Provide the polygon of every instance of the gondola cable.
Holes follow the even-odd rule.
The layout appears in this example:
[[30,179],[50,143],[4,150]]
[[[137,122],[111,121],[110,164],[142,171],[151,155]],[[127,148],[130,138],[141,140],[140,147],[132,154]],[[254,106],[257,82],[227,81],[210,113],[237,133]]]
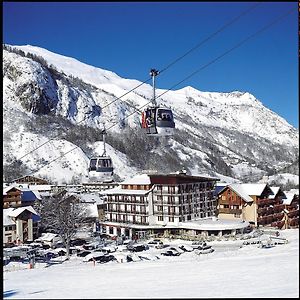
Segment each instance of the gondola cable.
[[[179,82],[177,83],[167,90],[159,95],[157,98],[158,98],[170,91],[172,89],[201,71],[218,60],[239,47],[249,40],[251,39],[262,32],[266,30],[287,16],[295,10],[293,9],[292,9],[287,12],[274,20],[270,23],[260,29],[243,40],[233,47],[226,51],[222,54],[192,73],[188,76]],[[79,148],[80,147],[76,146],[70,150],[66,152],[62,155],[54,159],[43,166],[42,168],[52,163],[62,157],[66,155],[77,148]],[[137,111],[150,104],[153,101],[149,101],[144,105],[140,107],[132,113],[125,117],[124,119],[126,119],[137,112]],[[116,121],[116,123],[110,126],[107,130],[107,131],[120,123]],[[36,170],[30,173],[33,174],[37,172],[41,169],[41,167]]]
[[[231,20],[220,28],[205,39],[189,50],[184,54],[170,63],[159,72],[162,73],[168,69],[176,63],[185,57],[193,51],[197,49],[219,33],[226,29],[226,28],[234,23],[238,20],[243,16],[248,13],[259,5],[261,3],[257,3],[252,6]],[[138,88],[144,84],[151,80],[151,77],[145,80],[137,86],[127,92],[119,97],[118,97],[106,105],[102,107],[102,110],[110,105]],[[60,133],[52,138],[28,152],[16,160],[20,160],[37,150],[46,144],[60,136]],[[124,100],[121,101],[123,101],[136,110],[138,110],[138,109]],[[81,123],[86,120],[88,116],[87,116],[77,123],[77,125]],[[148,105],[150,102],[146,104]]]

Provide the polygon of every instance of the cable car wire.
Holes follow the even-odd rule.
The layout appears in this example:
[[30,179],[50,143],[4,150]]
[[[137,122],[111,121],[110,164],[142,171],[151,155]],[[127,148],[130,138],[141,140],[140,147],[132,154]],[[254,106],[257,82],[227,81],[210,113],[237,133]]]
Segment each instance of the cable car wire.
[[255,4],[231,20],[209,36],[196,45],[184,54],[170,63],[164,68],[161,71],[160,69],[160,73],[164,72],[165,71],[173,65],[201,46],[221,32],[234,23],[242,17],[261,4],[262,3],[259,3]]
[[[274,25],[281,20],[286,17],[295,10],[293,9],[292,9],[280,16],[254,33],[250,35],[246,38],[241,41],[237,44],[206,64],[201,67],[179,82],[175,84],[167,90],[162,93],[156,97],[158,98],[162,96],[185,81],[190,78],[217,61],[225,56],[234,50],[238,48],[248,41],[269,28]],[[144,105],[138,108],[141,109],[150,103],[152,102],[150,101]],[[107,129],[110,129],[118,124],[119,123],[115,123]],[[125,119],[136,113],[136,111],[128,115]]]
[[[209,66],[225,56],[234,50],[238,48],[248,41],[277,23],[286,17],[294,11],[296,10],[292,9],[287,12],[283,14],[257,31],[241,41],[240,42],[217,57],[203,66],[192,73],[179,82],[174,85],[170,88],[162,93],[158,96],[156,97],[158,98],[170,91],[171,91],[171,89],[177,86]],[[77,146],[75,146],[75,147],[58,157],[49,162],[43,166],[32,172],[30,173],[32,174],[36,173],[38,171],[42,168],[45,167],[55,161],[69,153],[77,148],[82,149]],[[130,114],[125,117],[124,120],[128,118],[147,105],[153,101],[149,101],[144,105],[140,107]],[[116,123],[106,129],[106,131],[110,130],[110,129],[119,124],[119,122],[116,122]],[[31,153],[35,150],[33,150],[29,153]],[[131,91],[135,89],[135,88],[131,90]],[[150,79],[146,80],[149,81]],[[141,86],[142,84],[138,85]]]
[[[244,11],[224,25],[205,39],[192,48],[169,64],[160,71],[159,72],[160,74],[168,69],[176,63],[201,46],[231,25],[240,19],[240,18],[248,13],[262,3],[256,3],[246,10]],[[151,80],[151,77],[150,77],[135,87],[119,97],[118,97],[109,103],[102,107],[102,110],[109,106],[115,102],[141,86]],[[28,152],[16,160],[20,160],[37,150],[46,144],[60,136],[60,134],[59,134],[51,138],[45,142]],[[135,109],[135,113],[139,109],[134,106],[126,101],[122,100],[123,101],[129,105],[130,107]],[[77,123],[77,125],[81,123],[89,117],[87,116]]]

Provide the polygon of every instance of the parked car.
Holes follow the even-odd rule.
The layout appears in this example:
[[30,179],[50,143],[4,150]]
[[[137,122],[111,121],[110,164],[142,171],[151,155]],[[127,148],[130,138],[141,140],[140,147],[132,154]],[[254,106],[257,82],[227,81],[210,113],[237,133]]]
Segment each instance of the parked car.
[[96,261],[99,263],[105,263],[111,261],[116,261],[116,258],[112,255],[106,255],[99,257],[100,258]]
[[168,256],[179,256],[181,253],[178,252],[173,250],[165,250],[167,251],[161,252],[161,255]]
[[179,248],[179,247],[172,246],[168,248],[168,250],[172,250],[177,252],[181,254],[185,252],[185,251]]
[[147,253],[144,253],[137,256],[142,260],[156,260],[160,259],[160,257],[156,255],[152,255]]
[[56,252],[52,251],[46,251],[44,254],[45,259],[49,259],[58,257],[60,255]]
[[127,261],[129,262],[133,262],[140,261],[141,259],[138,255],[134,253],[131,253],[127,255]]
[[184,244],[180,245],[177,247],[186,252],[191,252],[195,249],[194,248],[188,245]]
[[199,248],[194,250],[195,253],[199,255],[202,254],[208,254],[214,252],[214,250],[211,246],[205,245],[207,246],[199,247]]
[[153,246],[161,245],[164,243],[160,240],[158,239],[154,239],[152,240],[147,243],[150,247]]
[[155,248],[158,249],[163,249],[168,247],[171,245],[161,243],[161,244],[156,245]]
[[127,248],[129,251],[136,252],[144,251],[149,249],[149,246],[146,244],[135,244],[133,245],[128,245]]
[[91,253],[91,251],[86,250],[82,250],[84,251],[80,251],[78,254],[77,252],[77,256],[81,257],[85,257],[87,255]]
[[105,253],[107,254],[115,252],[117,249],[117,247],[113,245],[107,245],[109,246],[102,247],[101,250]]
[[116,258],[117,262],[121,263],[128,262],[128,258],[127,255],[121,252],[116,252],[118,253],[111,254]]
[[191,245],[192,248],[194,249],[198,249],[199,247],[203,247],[207,245],[207,243],[203,241],[196,241],[198,242],[193,242]]
[[100,252],[93,252],[89,254],[84,257],[83,260],[85,262],[94,261],[92,260],[96,261],[100,260],[101,257],[105,255],[104,254]]
[[88,242],[84,239],[82,239],[76,238],[78,239],[71,240],[70,245],[73,246],[82,246]]
[[87,243],[82,246],[85,250],[93,250],[99,248],[100,246],[104,246],[102,245],[100,245],[99,242],[90,242],[92,243]]

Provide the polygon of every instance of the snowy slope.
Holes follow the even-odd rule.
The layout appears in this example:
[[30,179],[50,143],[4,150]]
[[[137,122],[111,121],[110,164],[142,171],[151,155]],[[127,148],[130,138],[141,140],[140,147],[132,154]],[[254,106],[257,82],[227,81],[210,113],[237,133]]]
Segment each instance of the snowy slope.
[[[212,172],[239,178],[251,174],[264,175],[268,169],[287,166],[297,159],[299,132],[282,118],[267,108],[253,95],[236,91],[229,93],[201,92],[189,86],[176,91],[170,91],[159,97],[165,90],[157,89],[158,102],[173,109],[176,125],[176,136],[169,138],[164,147],[154,149],[146,155],[158,154],[164,159],[172,149],[172,156],[193,174]],[[70,121],[74,124],[102,128],[104,123],[112,135],[113,148],[120,142],[114,139],[114,133],[121,133],[124,127],[139,128],[139,114],[134,112],[134,107],[141,107],[150,101],[152,94],[152,86],[145,84],[118,100],[115,100],[140,84],[137,80],[121,78],[115,73],[90,66],[72,58],[53,53],[45,49],[28,45],[27,46],[13,46],[25,53],[32,53],[41,57],[51,66],[55,68],[56,72],[29,58],[4,50],[3,59],[4,132],[5,138],[5,158],[14,155],[17,159],[31,147],[23,145],[22,150],[16,150],[10,138],[19,125],[32,122],[42,115],[61,117]],[[35,137],[35,145],[39,144],[49,136],[46,125],[44,133],[38,132]],[[83,174],[82,167],[71,169],[77,177]],[[82,153],[80,166],[86,164],[88,154]],[[116,174],[123,178],[127,172],[123,166]],[[121,166],[123,160],[117,155],[115,164]],[[125,153],[130,160],[134,160],[134,154]],[[51,151],[47,144],[43,148],[45,153]],[[71,176],[67,175],[65,180],[69,180]],[[75,80],[74,76],[82,80]],[[90,149],[97,146],[90,145]],[[17,134],[15,138],[21,138]],[[135,173],[134,167],[131,173]],[[154,162],[153,168],[157,167]]]
[[[299,229],[290,229],[279,232],[281,236],[289,240],[288,244],[280,245],[267,249],[258,248],[257,245],[246,246],[242,248],[231,247],[232,242],[214,242],[213,247],[217,250],[210,254],[197,255],[193,252],[185,253],[177,257],[162,257],[157,261],[141,261],[126,263],[111,262],[104,264],[89,262],[83,262],[82,258],[74,258],[62,264],[54,265],[48,268],[22,269],[27,267],[21,263],[15,266],[15,272],[9,265],[4,267],[4,270],[11,270],[3,273],[4,287],[4,298],[17,299],[98,299],[118,299],[184,298],[299,298]],[[142,251],[148,253],[154,250]]]

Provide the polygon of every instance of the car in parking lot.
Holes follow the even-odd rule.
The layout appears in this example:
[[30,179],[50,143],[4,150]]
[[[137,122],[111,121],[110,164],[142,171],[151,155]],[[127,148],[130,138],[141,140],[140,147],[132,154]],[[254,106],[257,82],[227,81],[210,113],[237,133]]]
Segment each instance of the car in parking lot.
[[105,255],[101,252],[93,252],[89,254],[84,257],[83,260],[85,262],[93,261],[97,261],[101,259],[102,255],[103,256]]
[[180,249],[181,248],[174,246],[169,247],[167,250],[171,250],[177,252],[181,254],[185,252],[184,250]]
[[186,252],[191,252],[195,249],[194,248],[190,246],[185,244],[182,244],[177,247]]
[[171,249],[167,250],[163,252],[161,252],[161,255],[166,256],[178,256],[182,254],[176,251],[172,250],[169,250]]
[[117,259],[112,255],[104,255],[100,257],[99,258],[97,261],[99,263],[106,263],[110,261],[116,261]]
[[87,255],[91,253],[91,251],[86,250],[82,250],[84,251],[80,251],[78,254],[77,252],[77,256],[81,257],[85,257]]
[[159,239],[154,239],[150,241],[147,243],[150,247],[152,246],[156,246],[164,243]]

